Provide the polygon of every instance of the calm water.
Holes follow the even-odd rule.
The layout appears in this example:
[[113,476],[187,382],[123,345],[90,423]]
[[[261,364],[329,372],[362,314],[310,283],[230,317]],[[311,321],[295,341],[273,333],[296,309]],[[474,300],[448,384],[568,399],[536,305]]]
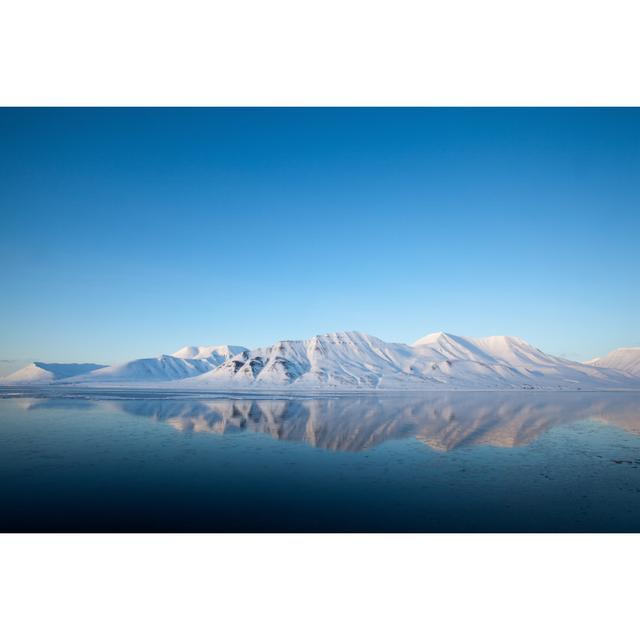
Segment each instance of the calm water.
[[640,531],[640,395],[633,393],[426,393],[408,396],[379,395],[317,398],[201,397],[147,393],[101,392],[97,394],[61,391],[39,394],[4,389],[0,394],[0,531],[205,531],[210,532],[355,531],[479,532],[496,531]]

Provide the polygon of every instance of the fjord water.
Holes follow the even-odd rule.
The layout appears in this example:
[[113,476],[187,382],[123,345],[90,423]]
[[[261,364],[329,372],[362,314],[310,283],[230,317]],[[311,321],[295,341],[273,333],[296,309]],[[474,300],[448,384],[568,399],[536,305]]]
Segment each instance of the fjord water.
[[311,397],[252,397],[131,392],[5,389],[0,395],[0,531],[139,532],[326,532],[501,532],[640,531],[640,393],[547,392],[378,394]]

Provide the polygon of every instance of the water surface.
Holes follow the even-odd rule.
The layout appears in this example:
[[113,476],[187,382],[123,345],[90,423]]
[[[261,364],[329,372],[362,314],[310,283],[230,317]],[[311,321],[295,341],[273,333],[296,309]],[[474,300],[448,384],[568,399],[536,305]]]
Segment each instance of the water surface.
[[469,392],[273,398],[139,392],[3,390],[0,394],[0,531],[130,531],[279,532],[283,531],[382,532],[640,531],[640,393],[473,393]]

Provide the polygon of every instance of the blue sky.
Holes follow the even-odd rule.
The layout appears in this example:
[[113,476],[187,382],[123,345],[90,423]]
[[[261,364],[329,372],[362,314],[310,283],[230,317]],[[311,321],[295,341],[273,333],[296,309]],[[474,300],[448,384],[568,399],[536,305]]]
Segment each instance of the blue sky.
[[331,330],[358,329],[392,341],[410,342],[437,329],[464,335],[515,334],[552,353],[583,360],[618,347],[640,345],[640,109],[1,109],[0,114],[0,352],[0,371],[10,371],[26,360],[111,362],[173,351],[184,344],[233,343],[254,347],[284,338],[303,338]]

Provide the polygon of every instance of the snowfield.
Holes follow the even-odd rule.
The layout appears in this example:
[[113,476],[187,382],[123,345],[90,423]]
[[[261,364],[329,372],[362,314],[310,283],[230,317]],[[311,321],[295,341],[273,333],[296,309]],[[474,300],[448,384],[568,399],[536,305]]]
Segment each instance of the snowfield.
[[518,337],[498,336],[483,338],[462,337],[441,332],[427,335],[412,344],[389,343],[365,333],[350,331],[318,335],[306,340],[279,341],[270,346],[251,350],[231,345],[185,347],[171,355],[134,360],[113,366],[91,365],[53,365],[34,363],[1,380],[0,384],[60,384],[90,386],[144,387],[214,390],[326,390],[416,390],[420,389],[465,390],[533,389],[548,390],[619,390],[640,388],[640,348],[620,349],[605,357],[588,363],[580,363],[546,354]]

